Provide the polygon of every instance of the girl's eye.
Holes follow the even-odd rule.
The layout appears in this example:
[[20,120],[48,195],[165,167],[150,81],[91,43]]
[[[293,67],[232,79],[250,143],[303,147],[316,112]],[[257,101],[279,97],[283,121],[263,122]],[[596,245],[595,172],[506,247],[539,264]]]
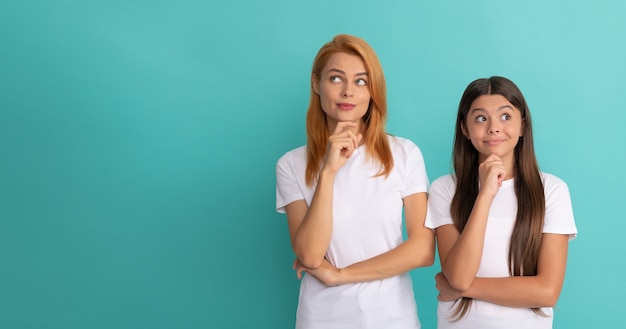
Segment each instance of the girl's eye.
[[508,114],[503,114],[501,117],[502,120],[505,121],[512,119],[510,118],[512,117]]
[[481,122],[485,122],[487,120],[485,116],[479,115],[481,116],[477,116],[475,119],[475,121],[480,123]]
[[338,76],[331,76],[330,79],[330,81],[334,83],[338,83],[342,81],[340,77]]
[[364,79],[357,79],[356,81],[356,85],[359,86],[365,86],[367,85],[367,81]]

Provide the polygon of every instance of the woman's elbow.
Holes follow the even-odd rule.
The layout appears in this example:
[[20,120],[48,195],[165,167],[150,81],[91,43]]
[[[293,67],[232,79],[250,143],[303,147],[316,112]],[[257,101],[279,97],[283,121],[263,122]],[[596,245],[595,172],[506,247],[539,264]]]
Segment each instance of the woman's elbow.
[[303,259],[299,259],[301,265],[304,267],[308,269],[316,269],[321,266],[323,259],[324,258],[314,257],[303,257]]
[[292,244],[293,250],[300,264],[306,268],[311,269],[315,269],[321,266],[326,254],[326,251],[320,248],[312,247],[310,245],[298,243],[295,240]]
[[434,256],[434,252],[429,254],[421,255],[421,257],[417,258],[415,263],[414,266],[415,268],[424,267],[429,267],[433,265],[434,263],[435,258]]
[[415,268],[425,267],[429,267],[433,265],[435,260],[435,246],[434,241],[427,245],[416,248],[419,251],[414,254],[412,267]]
[[321,266],[325,256],[326,255],[313,252],[307,251],[309,252],[300,252],[296,251],[295,253],[297,258],[298,258],[299,263],[304,267],[310,269],[315,269]]

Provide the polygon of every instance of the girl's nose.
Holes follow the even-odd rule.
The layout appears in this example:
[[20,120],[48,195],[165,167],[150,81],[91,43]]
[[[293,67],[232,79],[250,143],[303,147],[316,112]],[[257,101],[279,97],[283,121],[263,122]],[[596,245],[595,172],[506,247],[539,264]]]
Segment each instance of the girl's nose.
[[492,134],[500,132],[500,131],[499,127],[495,126],[491,125],[493,126],[490,126],[488,132]]

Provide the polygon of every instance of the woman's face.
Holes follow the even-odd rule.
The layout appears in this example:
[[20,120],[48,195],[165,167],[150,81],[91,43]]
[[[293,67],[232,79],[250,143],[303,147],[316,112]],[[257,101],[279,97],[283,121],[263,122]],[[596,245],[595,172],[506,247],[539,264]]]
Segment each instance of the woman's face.
[[479,162],[481,162],[487,157],[492,154],[499,156],[505,163],[514,164],[514,150],[521,136],[523,136],[524,124],[520,111],[514,106],[502,95],[482,95],[474,100],[466,117],[465,125],[462,129],[465,136],[470,139],[473,145],[479,153]]
[[327,120],[331,133],[338,122],[345,121],[356,122],[359,126],[359,131],[361,131],[362,117],[366,114],[369,107],[370,100],[369,79],[363,60],[359,56],[343,53],[334,53],[329,59],[325,67],[323,68],[319,77],[312,76],[313,90],[319,95],[321,106],[326,115]]

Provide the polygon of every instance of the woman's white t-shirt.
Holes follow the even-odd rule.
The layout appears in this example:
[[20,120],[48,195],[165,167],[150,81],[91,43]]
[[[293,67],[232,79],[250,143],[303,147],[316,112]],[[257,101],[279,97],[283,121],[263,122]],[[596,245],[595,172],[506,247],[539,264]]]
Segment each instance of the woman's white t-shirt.
[[[514,178],[503,182],[491,205],[486,230],[482,257],[477,277],[509,277],[508,256],[510,238],[513,230],[517,212],[517,200],[514,189]],[[543,329],[552,328],[553,316],[553,309],[549,307],[541,309],[547,316],[538,315],[528,308],[520,308],[508,307],[477,300],[473,300],[471,308],[467,315],[457,322],[450,321],[456,306],[454,302],[438,302],[438,329],[479,328],[483,329],[498,328]],[[577,231],[574,219],[569,190],[565,182],[555,176],[546,173],[542,173],[546,202],[546,210],[543,233],[566,234],[570,236],[570,240],[576,237]],[[425,226],[433,229],[453,222],[450,212],[450,205],[456,189],[455,179],[451,174],[439,178],[433,182],[429,192],[429,202]]]
[[[341,268],[366,260],[395,248],[403,242],[402,231],[403,198],[409,195],[428,191],[429,183],[422,154],[418,147],[410,140],[398,137],[388,136],[394,162],[394,166],[388,177],[376,176],[381,167],[368,159],[364,145],[357,148],[352,156],[336,174],[333,190],[333,228],[332,237],[326,255],[327,260],[336,267]],[[399,329],[420,328],[410,274],[405,274],[380,280],[329,287],[323,286],[313,275],[305,275],[301,282],[296,322],[296,328],[301,329],[321,328],[326,329],[372,328]],[[287,153],[280,158],[276,168],[277,179],[276,210],[285,213],[285,206],[296,200],[304,200],[310,205],[316,186],[307,186],[305,182],[306,150],[305,145]]]

